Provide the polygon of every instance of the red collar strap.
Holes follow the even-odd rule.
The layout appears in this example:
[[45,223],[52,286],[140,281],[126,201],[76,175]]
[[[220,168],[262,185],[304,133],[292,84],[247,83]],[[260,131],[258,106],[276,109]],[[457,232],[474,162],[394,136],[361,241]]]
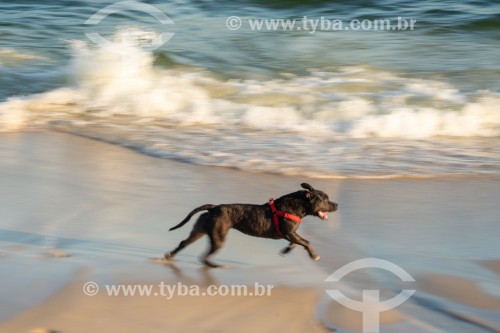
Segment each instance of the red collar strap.
[[272,211],[273,215],[273,220],[275,228],[278,234],[281,236],[283,235],[280,228],[279,221],[278,217],[283,217],[298,223],[301,223],[301,218],[298,216],[281,211],[276,210],[276,208],[274,204],[274,200],[271,199],[269,202],[269,205]]

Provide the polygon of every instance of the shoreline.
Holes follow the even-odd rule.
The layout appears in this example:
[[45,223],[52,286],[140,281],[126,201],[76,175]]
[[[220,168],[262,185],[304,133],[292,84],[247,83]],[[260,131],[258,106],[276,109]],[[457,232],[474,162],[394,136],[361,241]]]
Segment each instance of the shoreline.
[[[500,179],[500,173],[475,173],[465,174],[457,173],[435,174],[422,174],[424,175],[408,174],[366,175],[322,175],[318,174],[314,176],[309,175],[303,176],[299,173],[290,173],[270,172],[266,170],[248,170],[232,166],[221,166],[206,164],[199,164],[190,162],[183,158],[166,156],[165,152],[151,150],[145,147],[137,146],[137,143],[124,141],[104,136],[98,132],[92,133],[90,129],[84,129],[84,131],[73,130],[60,127],[60,129],[57,125],[50,128],[49,132],[61,133],[84,138],[129,149],[137,153],[150,157],[170,160],[175,162],[203,167],[219,168],[253,174],[262,174],[272,176],[294,177],[295,178],[301,177],[326,181],[361,180],[392,180],[407,179],[426,180],[441,179],[448,180],[468,178],[466,179]],[[451,140],[454,137],[443,137]],[[46,132],[46,130],[34,130],[37,131]]]

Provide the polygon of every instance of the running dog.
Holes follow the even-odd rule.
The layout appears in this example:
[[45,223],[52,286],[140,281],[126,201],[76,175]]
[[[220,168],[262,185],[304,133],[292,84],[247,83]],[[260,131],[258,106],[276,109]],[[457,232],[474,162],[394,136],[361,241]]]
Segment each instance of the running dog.
[[262,205],[244,204],[227,204],[217,205],[207,204],[199,207],[190,212],[184,220],[169,230],[176,230],[184,225],[198,212],[208,211],[200,215],[188,238],[180,242],[177,248],[165,254],[165,259],[169,261],[180,251],[206,234],[210,239],[210,248],[202,259],[203,263],[210,267],[222,267],[210,261],[209,257],[222,247],[228,231],[232,228],[252,236],[274,239],[286,239],[290,244],[280,252],[284,255],[289,253],[297,244],[303,246],[313,260],[319,260],[319,257],[308,241],[297,234],[297,230],[303,217],[310,215],[316,216],[325,221],[328,217],[328,212],[333,212],[337,210],[338,204],[330,201],[328,195],[306,183],[302,183],[301,187],[305,189],[285,195]]

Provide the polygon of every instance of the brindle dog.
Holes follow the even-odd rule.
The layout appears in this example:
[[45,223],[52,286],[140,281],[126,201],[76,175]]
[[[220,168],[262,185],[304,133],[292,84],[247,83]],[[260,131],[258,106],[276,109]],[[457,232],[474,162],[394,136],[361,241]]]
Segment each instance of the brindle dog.
[[[261,205],[243,204],[204,205],[192,210],[183,221],[169,230],[174,230],[180,228],[190,220],[192,216],[201,211],[208,211],[200,215],[188,238],[180,242],[177,248],[165,254],[165,259],[170,260],[181,250],[207,233],[210,239],[210,248],[203,258],[203,262],[210,267],[221,267],[209,261],[209,257],[221,248],[228,232],[232,228],[252,236],[275,239],[284,238],[291,243],[280,252],[287,255],[297,244],[304,247],[313,260],[318,260],[319,257],[308,241],[297,234],[299,223],[287,217],[278,217],[278,227],[274,222],[274,214],[269,203]],[[328,195],[306,183],[302,183],[301,187],[305,189],[282,196],[274,201],[276,210],[296,216],[300,219],[308,215],[314,215],[324,220],[328,218],[327,212],[337,211],[338,204],[330,201]]]

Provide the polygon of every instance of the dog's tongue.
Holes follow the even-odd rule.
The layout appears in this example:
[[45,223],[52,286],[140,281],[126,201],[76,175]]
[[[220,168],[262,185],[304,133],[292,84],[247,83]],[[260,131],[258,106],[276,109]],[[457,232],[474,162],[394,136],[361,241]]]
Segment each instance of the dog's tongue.
[[328,218],[328,216],[326,212],[321,211],[320,210],[318,214],[319,216],[322,220],[327,220]]

